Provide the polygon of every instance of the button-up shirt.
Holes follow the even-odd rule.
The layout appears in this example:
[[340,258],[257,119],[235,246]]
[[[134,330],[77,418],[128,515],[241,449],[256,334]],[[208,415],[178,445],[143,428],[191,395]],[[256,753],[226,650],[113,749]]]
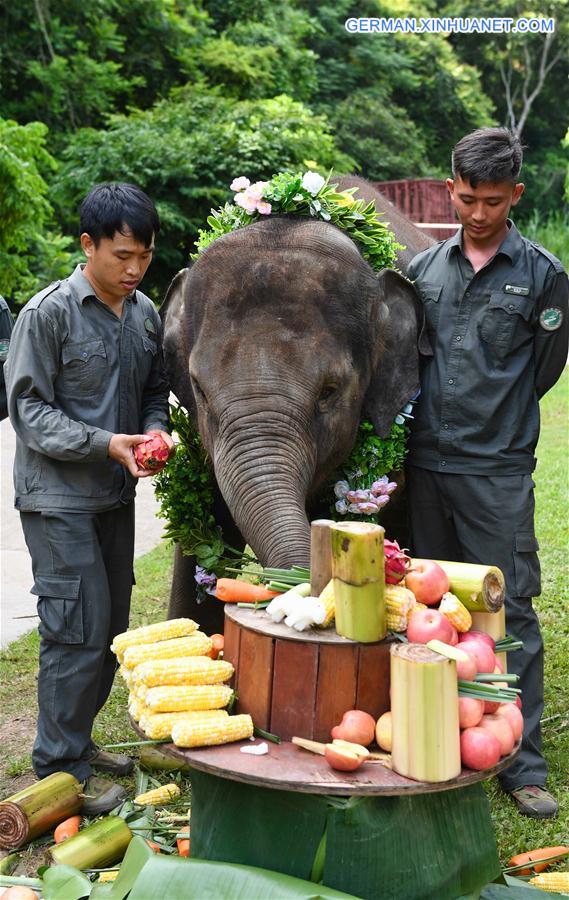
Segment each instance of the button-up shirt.
[[535,468],[534,453],[539,434],[539,398],[557,382],[567,359],[569,326],[568,304],[569,284],[559,260],[539,245],[528,240],[508,221],[509,231],[496,253],[477,273],[463,251],[462,229],[452,238],[423,251],[413,259],[407,271],[422,300],[434,356],[422,359],[421,396],[414,415],[408,460],[413,465],[440,472],[482,474],[526,474]]
[[133,500],[136,481],[121,464],[108,458],[108,446],[113,433],[137,434],[168,427],[168,387],[163,364],[160,318],[152,301],[138,290],[125,299],[121,318],[98,298],[79,265],[70,277],[43,290],[28,302],[16,320],[5,370],[10,418],[17,436],[14,476],[17,508],[30,511],[57,509],[104,511]]

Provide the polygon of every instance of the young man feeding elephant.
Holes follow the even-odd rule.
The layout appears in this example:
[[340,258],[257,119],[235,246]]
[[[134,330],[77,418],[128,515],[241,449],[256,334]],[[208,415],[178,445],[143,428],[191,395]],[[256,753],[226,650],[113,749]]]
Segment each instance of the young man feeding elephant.
[[114,636],[127,629],[133,574],[135,481],[152,473],[137,465],[133,449],[158,431],[171,449],[173,445],[168,429],[168,387],[163,368],[160,319],[152,301],[137,289],[149,265],[160,224],[154,204],[139,188],[128,184],[99,184],[85,198],[80,211],[81,245],[87,260],[66,279],[53,284],[33,297],[18,316],[5,369],[9,412],[17,437],[14,473],[16,501],[31,558],[40,619],[39,708],[37,735],[32,756],[35,771],[40,779],[56,771],[67,771],[86,784],[84,812],[90,816],[110,810],[125,796],[122,787],[91,775],[93,768],[120,775],[133,768],[130,758],[99,751],[90,738],[94,719],[109,695],[116,666],[109,648]]
[[524,642],[524,649],[509,655],[509,668],[520,675],[525,725],[521,753],[500,777],[503,788],[510,793],[523,815],[547,818],[556,814],[557,802],[545,788],[547,769],[541,750],[540,719],[543,707],[543,645],[531,598],[540,593],[540,574],[534,525],[534,454],[539,434],[539,399],[555,384],[567,362],[569,281],[559,261],[543,247],[523,237],[508,216],[525,189],[518,180],[523,153],[518,137],[502,127],[470,133],[455,146],[452,159],[453,178],[446,181],[461,225],[457,235],[418,254],[407,269],[422,299],[434,355],[425,359],[421,378],[422,394],[413,425],[407,471],[412,547],[416,556],[498,565],[506,576],[506,631]]

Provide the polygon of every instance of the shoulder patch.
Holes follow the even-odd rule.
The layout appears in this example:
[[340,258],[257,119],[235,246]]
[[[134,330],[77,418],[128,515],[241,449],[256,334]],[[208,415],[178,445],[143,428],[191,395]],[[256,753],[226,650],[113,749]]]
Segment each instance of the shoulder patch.
[[58,289],[61,284],[61,280],[53,282],[47,287],[33,296],[27,305],[33,304],[34,308],[40,305],[43,300]]
[[561,262],[554,254],[549,251],[536,241],[530,241],[531,246],[536,250],[550,262],[553,266],[556,272],[560,273],[564,271],[564,268]]
[[557,330],[561,327],[563,320],[563,311],[558,307],[548,307],[542,311],[539,317],[539,323],[544,330],[552,332]]

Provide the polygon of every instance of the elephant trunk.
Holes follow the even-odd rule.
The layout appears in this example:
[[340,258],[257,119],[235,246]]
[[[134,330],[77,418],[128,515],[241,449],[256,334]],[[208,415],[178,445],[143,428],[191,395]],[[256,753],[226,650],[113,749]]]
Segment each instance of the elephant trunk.
[[263,566],[288,568],[294,564],[308,566],[310,558],[310,529],[305,507],[307,490],[315,468],[315,453],[306,437],[308,423],[301,422],[291,428],[291,421],[296,422],[289,401],[287,411],[280,414],[273,409],[258,411],[253,415],[239,414],[238,404],[232,404],[232,415],[221,421],[215,445],[214,466],[219,487],[238,527]]

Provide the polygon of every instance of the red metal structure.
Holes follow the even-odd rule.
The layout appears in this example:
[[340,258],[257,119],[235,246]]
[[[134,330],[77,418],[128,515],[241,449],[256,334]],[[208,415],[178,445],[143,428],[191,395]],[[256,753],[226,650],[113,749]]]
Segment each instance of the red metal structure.
[[445,181],[431,178],[420,178],[378,182],[373,185],[382,193],[403,213],[428,234],[437,240],[445,239],[453,235],[458,227],[453,208]]

